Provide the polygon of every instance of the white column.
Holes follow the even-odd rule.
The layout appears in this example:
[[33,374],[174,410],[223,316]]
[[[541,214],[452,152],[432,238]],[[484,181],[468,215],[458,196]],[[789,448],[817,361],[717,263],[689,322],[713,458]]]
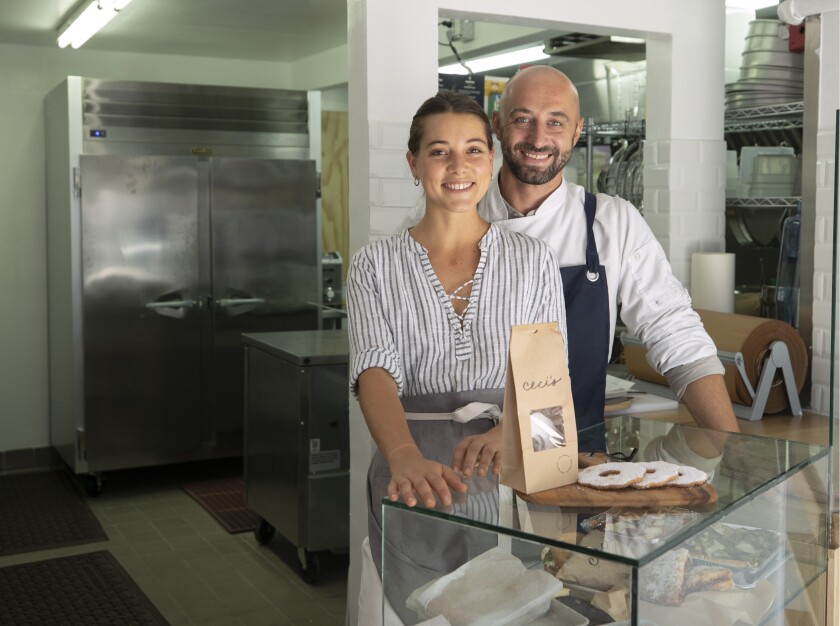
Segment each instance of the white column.
[[[437,91],[437,32],[438,10],[434,3],[385,0],[348,0],[348,16],[349,180],[350,255],[374,238],[392,233],[415,205],[419,194],[413,185],[405,157],[410,121],[418,106]],[[357,624],[361,542],[367,534],[366,472],[370,461],[373,443],[356,400],[350,396],[350,565],[347,590],[347,624]]]

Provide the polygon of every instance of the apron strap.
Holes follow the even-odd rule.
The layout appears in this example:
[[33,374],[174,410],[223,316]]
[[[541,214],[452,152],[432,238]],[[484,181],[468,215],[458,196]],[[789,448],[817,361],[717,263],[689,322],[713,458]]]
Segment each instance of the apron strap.
[[[610,344],[610,302],[606,271],[600,263],[595,239],[594,224],[597,204],[596,195],[585,193],[584,206],[587,229],[587,239],[585,263],[561,268],[566,309],[568,336],[569,368],[578,430],[603,422],[607,357]],[[579,449],[583,449],[580,442]]]
[[400,400],[405,412],[418,413],[449,413],[474,402],[493,404],[500,406],[503,404],[504,388],[493,389],[483,389],[464,391],[445,392],[402,397]]
[[486,417],[492,419],[497,422],[500,420],[501,412],[498,405],[478,402],[472,402],[451,412],[434,412],[430,413],[414,412],[405,412],[406,419],[419,421],[424,420],[451,420],[463,424],[480,417]]
[[597,204],[597,200],[595,195],[588,192],[584,192],[584,205],[587,227],[587,240],[586,255],[587,277],[591,282],[596,282],[599,277],[599,267],[600,263],[595,240],[593,227],[594,223]]
[[450,420],[463,424],[479,417],[486,417],[498,422],[501,415],[500,407],[503,403],[504,389],[482,389],[477,390],[446,392],[400,398],[407,420]]

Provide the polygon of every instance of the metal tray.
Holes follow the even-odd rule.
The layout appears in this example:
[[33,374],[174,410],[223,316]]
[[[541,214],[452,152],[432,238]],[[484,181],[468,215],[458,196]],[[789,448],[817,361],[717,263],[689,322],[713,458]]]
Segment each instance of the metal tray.
[[555,599],[551,601],[549,610],[542,616],[536,620],[529,623],[529,626],[588,626],[589,622],[587,618],[571,608]]
[[769,533],[776,536],[779,545],[768,557],[761,562],[751,567],[737,567],[730,564],[704,558],[697,557],[689,551],[692,564],[728,568],[732,571],[734,586],[744,589],[753,588],[761,580],[767,577],[775,571],[791,556],[787,547],[786,538],[783,534],[765,529],[728,523],[723,523],[719,526]]

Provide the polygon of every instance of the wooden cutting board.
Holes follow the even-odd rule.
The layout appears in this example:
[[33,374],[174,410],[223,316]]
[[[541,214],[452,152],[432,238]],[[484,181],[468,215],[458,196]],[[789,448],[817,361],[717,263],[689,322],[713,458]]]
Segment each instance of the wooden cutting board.
[[687,487],[661,487],[645,489],[626,488],[618,490],[600,490],[574,483],[570,485],[531,494],[526,494],[516,491],[517,496],[528,502],[541,505],[554,505],[568,507],[593,508],[607,508],[616,506],[633,507],[668,506],[697,506],[711,504],[717,500],[717,492],[709,482],[701,486]]
[[[695,507],[714,503],[717,499],[717,492],[710,483],[692,487],[661,487],[645,489],[626,488],[615,490],[600,490],[574,483],[566,486],[530,494],[526,494],[516,491],[517,496],[528,502],[541,505],[550,505],[585,508],[607,508],[615,506],[636,507],[665,506],[690,506]],[[578,462],[579,468],[600,464],[608,460],[605,454],[599,452],[592,455],[580,452]]]

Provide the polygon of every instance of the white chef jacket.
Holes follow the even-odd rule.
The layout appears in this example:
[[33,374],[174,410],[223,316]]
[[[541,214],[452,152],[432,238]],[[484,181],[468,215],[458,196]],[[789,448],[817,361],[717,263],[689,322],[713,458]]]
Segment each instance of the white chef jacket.
[[[597,193],[597,208],[593,227],[600,264],[605,267],[609,294],[610,318],[609,336],[614,337],[617,306],[621,303],[621,317],[630,332],[643,341],[648,350],[647,360],[660,373],[718,354],[715,345],[704,329],[700,318],[692,308],[689,294],[673,274],[663,249],[640,213],[632,204],[618,197]],[[480,215],[487,220],[546,241],[556,251],[561,267],[584,265],[587,235],[583,187],[565,181],[533,212],[523,217],[509,218],[508,205],[501,195],[497,175],[478,208]],[[570,329],[569,333],[581,333],[581,329]]]

